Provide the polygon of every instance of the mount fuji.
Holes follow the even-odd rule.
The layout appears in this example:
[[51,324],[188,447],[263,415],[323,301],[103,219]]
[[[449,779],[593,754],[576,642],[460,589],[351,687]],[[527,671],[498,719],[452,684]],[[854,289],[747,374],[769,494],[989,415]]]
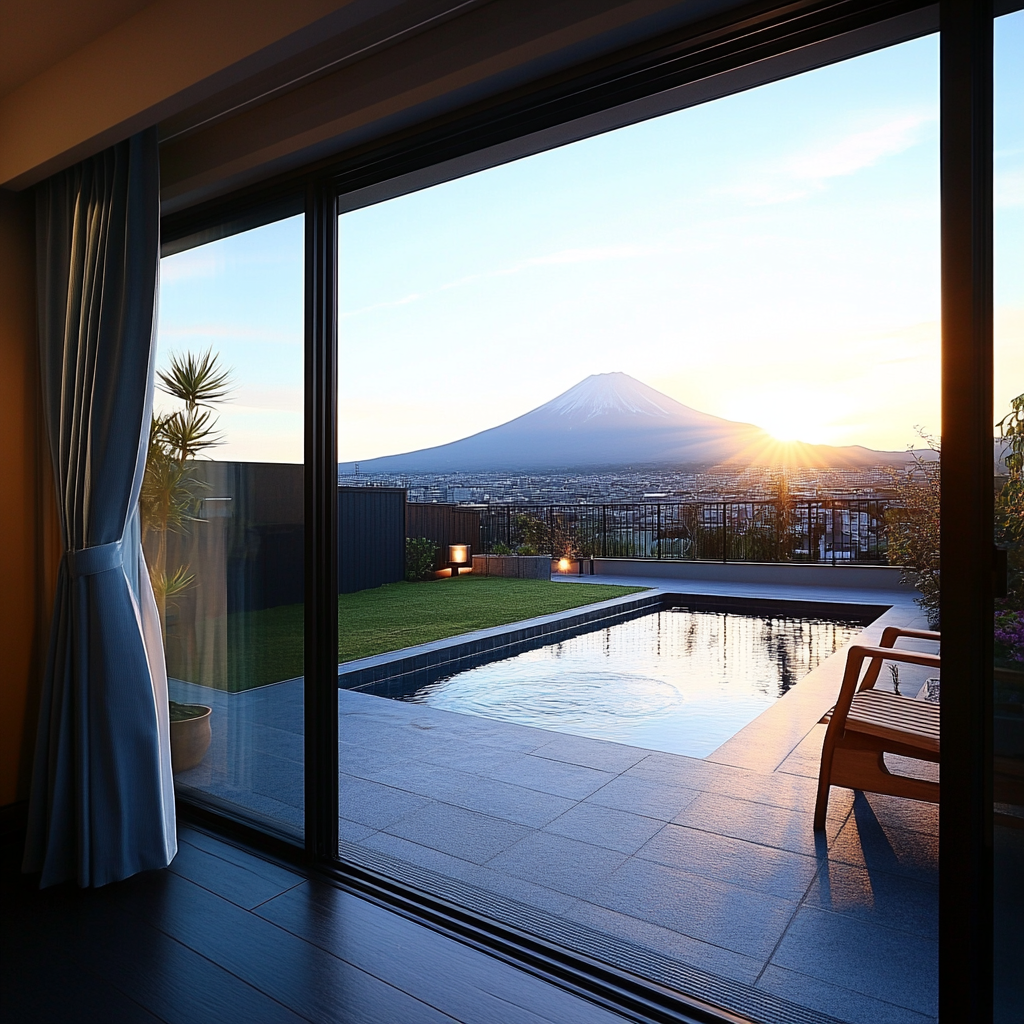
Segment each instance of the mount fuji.
[[[548,402],[512,420],[448,444],[359,462],[361,473],[445,473],[454,472],[583,470],[660,467],[680,468],[725,464],[737,466],[780,466],[841,469],[906,463],[908,453],[880,452],[857,446],[835,447],[794,442],[782,444],[756,425],[723,419],[691,408],[621,372],[593,374]],[[343,463],[339,468],[343,474],[354,473],[356,463]]]

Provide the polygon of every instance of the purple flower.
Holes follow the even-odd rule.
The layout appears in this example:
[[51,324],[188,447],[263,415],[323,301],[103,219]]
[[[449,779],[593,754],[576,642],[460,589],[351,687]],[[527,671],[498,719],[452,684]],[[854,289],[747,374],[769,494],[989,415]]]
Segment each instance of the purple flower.
[[1001,609],[996,611],[994,637],[996,645],[996,654],[1017,662],[1024,662],[1024,610]]

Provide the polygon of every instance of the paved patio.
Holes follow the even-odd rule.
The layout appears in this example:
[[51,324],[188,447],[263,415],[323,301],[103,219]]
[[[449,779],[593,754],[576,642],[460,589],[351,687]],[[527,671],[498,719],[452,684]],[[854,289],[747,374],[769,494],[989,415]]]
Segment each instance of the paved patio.
[[[486,720],[344,690],[339,691],[342,855],[511,923],[768,1021],[839,1020],[874,1023],[936,1019],[938,815],[934,806],[834,789],[825,838],[813,835],[811,820],[823,727],[818,720],[836,699],[842,654],[827,660],[767,712],[704,760]],[[214,743],[203,765],[178,780],[292,830],[301,828],[301,679],[233,696],[175,682],[173,697],[215,703]],[[891,605],[884,622],[924,625],[908,593],[692,582],[666,588],[666,580],[638,581],[677,592]],[[879,620],[861,636],[875,640],[884,623]]]

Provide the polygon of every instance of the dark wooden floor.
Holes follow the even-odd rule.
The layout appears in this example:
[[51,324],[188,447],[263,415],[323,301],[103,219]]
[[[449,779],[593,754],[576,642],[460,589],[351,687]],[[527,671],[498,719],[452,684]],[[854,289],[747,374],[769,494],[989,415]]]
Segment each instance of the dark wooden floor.
[[16,849],[3,850],[0,940],[0,1018],[5,1024],[158,1022],[268,1024],[305,1021],[398,1024],[436,1021],[612,1024],[621,1017],[440,934],[336,888],[264,860],[193,828],[179,830],[179,853],[171,867],[90,892],[65,885],[40,892],[17,873]]

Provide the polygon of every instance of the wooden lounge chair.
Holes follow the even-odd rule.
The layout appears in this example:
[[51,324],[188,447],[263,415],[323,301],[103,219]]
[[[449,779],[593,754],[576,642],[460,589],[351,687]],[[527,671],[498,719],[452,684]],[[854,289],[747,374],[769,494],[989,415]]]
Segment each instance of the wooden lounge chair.
[[[883,661],[900,662],[940,669],[940,656],[894,648],[895,641],[901,637],[940,641],[939,632],[886,627],[878,647],[856,645],[850,648],[839,698],[832,712],[824,740],[813,828],[824,830],[830,789],[834,785],[933,802],[939,801],[939,784],[890,773],[884,762],[884,754],[889,753],[937,763],[939,759],[939,705],[874,689]],[[868,664],[862,680],[860,675],[866,660]]]

